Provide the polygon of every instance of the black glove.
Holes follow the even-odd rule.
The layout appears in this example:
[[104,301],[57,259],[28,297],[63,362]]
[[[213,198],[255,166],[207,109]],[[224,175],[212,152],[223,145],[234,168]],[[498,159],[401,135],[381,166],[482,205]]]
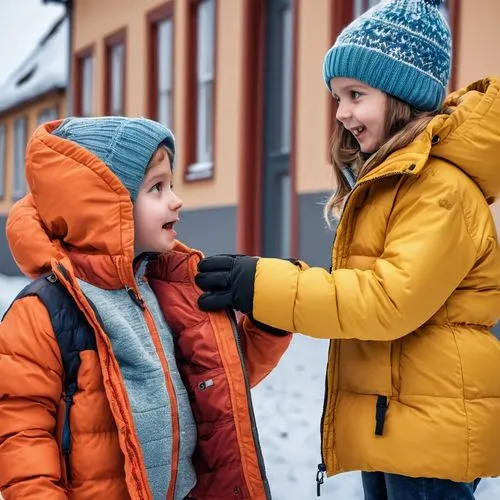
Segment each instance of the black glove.
[[217,311],[227,309],[234,309],[246,314],[251,313],[253,308],[254,286],[255,275],[258,258],[242,255],[216,255],[202,259],[198,265],[198,273],[195,277],[196,285],[205,292],[198,299],[198,306],[205,311]]

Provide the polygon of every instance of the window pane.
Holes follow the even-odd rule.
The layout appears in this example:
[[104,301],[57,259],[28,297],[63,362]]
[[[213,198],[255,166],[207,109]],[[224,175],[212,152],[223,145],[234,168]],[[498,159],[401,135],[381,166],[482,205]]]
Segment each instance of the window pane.
[[171,19],[159,22],[157,28],[157,48],[158,46],[157,55],[158,59],[157,63],[158,71],[158,87],[160,91],[170,90],[172,86],[172,23]]
[[213,106],[212,102],[213,96],[213,85],[212,81],[208,81],[205,85],[205,89],[206,93],[205,102],[206,109],[205,114],[205,124],[204,153],[206,161],[212,161],[212,149],[213,139],[212,135],[213,115]]
[[280,220],[284,222],[280,226],[280,256],[287,259],[291,254],[291,180],[289,174],[283,174],[280,179],[281,203],[281,218]]
[[43,109],[43,110],[39,112],[37,120],[38,124],[39,125],[43,123],[58,119],[58,112],[56,107],[51,107],[49,108]]
[[172,127],[172,68],[173,64],[172,55],[172,20],[168,19],[157,24],[157,64],[158,72],[157,79],[158,96],[157,111],[157,118],[160,123],[170,128]]
[[205,0],[198,5],[197,20],[197,25],[198,29],[197,38],[197,73],[199,81],[211,80],[213,76],[214,48],[214,23],[215,19],[214,4],[214,0]]
[[212,85],[211,81],[206,83],[203,83],[198,86],[198,109],[197,132],[197,162],[208,162],[212,160]]
[[122,43],[111,47],[111,62],[110,103],[111,107],[110,111],[112,115],[123,115],[123,81],[124,47]]
[[196,157],[196,162],[212,162],[212,148],[213,134],[212,130],[213,118],[213,105],[212,101],[213,93],[214,37],[214,4],[213,0],[205,0],[199,4],[197,14],[197,109],[197,133],[196,142],[197,146]]
[[24,168],[26,142],[27,138],[27,122],[26,117],[18,117],[14,123],[14,172],[13,197],[17,199],[23,196],[26,192],[26,188]]
[[167,127],[171,128],[172,116],[171,106],[171,102],[172,97],[170,92],[163,92],[158,94],[157,113],[157,121],[161,123]]
[[449,7],[449,2],[446,0],[440,5],[440,11],[441,13],[448,23],[449,24],[450,24]]
[[291,6],[287,6],[281,13],[281,34],[282,38],[281,42],[282,56],[281,86],[280,141],[280,151],[286,153],[290,151],[291,121],[292,73],[292,13]]
[[370,8],[379,3],[380,0],[353,0],[353,10],[354,18],[358,17]]
[[93,108],[93,57],[86,57],[81,61],[82,69],[82,95],[81,110],[82,116],[91,116]]
[[356,18],[363,12],[364,8],[364,0],[353,0],[353,17]]
[[5,126],[0,126],[0,197],[3,197],[5,193],[5,163],[6,148],[5,141]]

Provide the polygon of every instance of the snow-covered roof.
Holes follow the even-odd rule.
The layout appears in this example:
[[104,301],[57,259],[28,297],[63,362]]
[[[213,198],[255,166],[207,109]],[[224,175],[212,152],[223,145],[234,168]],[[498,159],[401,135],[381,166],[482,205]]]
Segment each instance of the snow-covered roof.
[[40,96],[52,90],[67,88],[68,70],[68,59],[69,41],[68,37],[69,23],[68,18],[64,16],[58,20],[41,40],[33,51],[19,67],[11,74],[0,88],[0,113]]

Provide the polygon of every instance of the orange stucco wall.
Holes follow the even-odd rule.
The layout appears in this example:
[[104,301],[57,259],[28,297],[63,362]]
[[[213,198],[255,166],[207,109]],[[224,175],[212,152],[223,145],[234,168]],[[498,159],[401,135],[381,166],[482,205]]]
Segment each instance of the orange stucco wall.
[[6,153],[5,158],[6,164],[5,181],[4,179],[5,192],[4,197],[0,199],[0,214],[6,214],[9,210],[12,204],[13,165],[13,161],[14,123],[16,118],[20,116],[26,116],[28,120],[27,130],[29,138],[37,126],[38,113],[47,108],[56,106],[59,112],[59,117],[65,116],[66,112],[66,101],[64,93],[60,93],[34,101],[25,106],[19,107],[11,112],[7,112],[0,117],[0,124],[6,126]]
[[323,82],[321,70],[323,58],[326,51],[331,45],[331,37],[330,12],[331,0],[316,0],[312,2],[299,2],[298,32],[296,62],[298,66],[296,88],[296,184],[298,193],[304,193],[329,190],[333,189],[332,170],[328,161],[328,154],[329,132],[331,117],[331,98]]
[[[498,49],[500,45],[500,32],[498,25],[500,18],[500,0],[461,0],[461,6],[459,48],[457,83],[458,89],[476,80],[492,74],[500,75],[500,53]],[[500,201],[491,207],[498,231],[500,231]]]
[[471,82],[490,74],[500,75],[500,53],[498,49],[500,45],[500,31],[498,25],[500,21],[500,0],[461,0],[460,19],[459,55],[457,59],[458,68],[457,81],[457,86],[462,87]]
[[[182,169],[185,165],[185,118],[186,87],[186,24],[188,0],[175,0],[174,25],[174,130],[178,143],[178,168],[174,178],[176,189],[185,202],[186,209],[238,204],[239,151],[241,146],[241,113],[243,92],[252,91],[252,75],[241,75],[243,47],[243,16],[241,0],[217,0],[216,40],[215,153],[215,179],[187,184],[182,179]],[[328,152],[331,100],[321,80],[321,66],[324,53],[331,44],[331,0],[297,1],[298,11],[296,54],[297,74],[295,102],[296,108],[295,150],[296,186],[298,194],[333,190],[332,173],[328,163]],[[128,115],[146,115],[148,78],[147,71],[147,12],[166,2],[159,0],[75,0],[74,51],[80,50],[93,43],[95,60],[94,71],[94,108],[97,115],[104,111],[103,83],[104,77],[104,37],[127,26],[126,99],[126,111]],[[500,34],[495,25],[500,16],[500,2],[496,0],[461,0],[460,32],[457,81],[460,86],[487,73],[500,72],[500,55],[490,48],[498,45]]]

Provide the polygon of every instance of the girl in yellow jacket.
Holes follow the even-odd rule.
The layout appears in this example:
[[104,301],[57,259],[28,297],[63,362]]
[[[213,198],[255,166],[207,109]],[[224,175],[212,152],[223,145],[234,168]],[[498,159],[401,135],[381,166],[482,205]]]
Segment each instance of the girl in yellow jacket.
[[500,343],[490,331],[500,316],[500,255],[494,223],[488,206],[500,193],[500,79],[488,77],[444,98],[450,72],[451,39],[448,25],[439,10],[440,0],[388,0],[375,6],[347,27],[324,57],[323,74],[325,83],[338,104],[332,158],[338,188],[324,209],[328,218],[339,215],[330,272],[295,261],[232,255],[210,257],[200,263],[197,284],[205,291],[198,303],[205,310],[236,308],[273,327],[331,340],[326,377],[326,395],[321,425],[322,459],[318,473],[318,488],[326,475],[361,469],[366,500],[472,499],[479,478],[500,475]]

